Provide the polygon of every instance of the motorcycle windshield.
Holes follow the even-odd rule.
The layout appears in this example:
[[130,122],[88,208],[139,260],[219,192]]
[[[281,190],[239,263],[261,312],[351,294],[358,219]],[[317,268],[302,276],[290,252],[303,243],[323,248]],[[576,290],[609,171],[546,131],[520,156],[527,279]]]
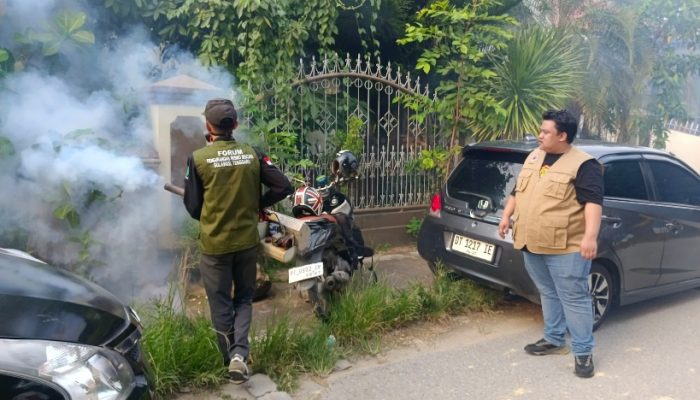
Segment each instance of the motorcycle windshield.
[[319,220],[315,221],[311,221],[305,222],[309,229],[309,237],[301,238],[298,243],[298,254],[303,257],[307,255],[326,244],[331,236],[333,231],[333,224],[326,220]]

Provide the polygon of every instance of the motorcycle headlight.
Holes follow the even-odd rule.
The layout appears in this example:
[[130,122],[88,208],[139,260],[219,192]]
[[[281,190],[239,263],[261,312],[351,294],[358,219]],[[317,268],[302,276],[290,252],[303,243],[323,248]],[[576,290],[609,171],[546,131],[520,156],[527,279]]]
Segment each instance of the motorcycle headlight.
[[60,387],[74,399],[97,400],[122,400],[127,398],[135,386],[134,373],[127,361],[117,352],[103,348],[78,344],[36,340],[0,339],[0,348],[4,349],[0,355],[0,369],[52,382]]

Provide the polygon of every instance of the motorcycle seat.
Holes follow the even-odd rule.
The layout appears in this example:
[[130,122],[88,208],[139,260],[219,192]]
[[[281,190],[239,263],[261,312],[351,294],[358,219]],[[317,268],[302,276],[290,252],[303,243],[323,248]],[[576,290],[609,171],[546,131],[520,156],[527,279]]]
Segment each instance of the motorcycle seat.
[[332,223],[337,223],[336,219],[333,215],[329,214],[322,214],[318,216],[304,216],[297,219],[307,222],[307,221],[310,222],[322,220],[326,220]]

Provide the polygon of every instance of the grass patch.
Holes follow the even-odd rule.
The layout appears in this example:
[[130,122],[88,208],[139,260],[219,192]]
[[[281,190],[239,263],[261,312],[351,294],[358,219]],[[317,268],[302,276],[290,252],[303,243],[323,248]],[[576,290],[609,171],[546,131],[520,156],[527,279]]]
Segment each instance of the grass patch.
[[[184,312],[172,307],[172,297],[154,303],[152,307],[141,311],[144,316],[144,328],[143,345],[152,367],[157,399],[170,398],[184,388],[211,388],[228,382],[227,374],[216,343],[216,335],[211,326],[211,321],[204,316],[188,317]],[[309,327],[290,323],[288,316],[273,321],[262,331],[251,330],[251,350],[249,358],[249,367],[252,373],[263,373],[271,377],[277,384],[280,390],[292,391],[301,373],[311,373],[326,377],[332,370],[340,357],[335,341],[329,343],[329,328],[314,319]]]
[[263,333],[259,335],[253,334],[254,338],[251,344],[251,366],[254,372],[264,373],[271,377],[277,384],[281,390],[290,391],[294,388],[300,373],[313,373],[320,376],[325,376],[330,373],[338,360],[339,356],[335,343],[329,342],[329,331],[327,327],[315,321],[311,327],[303,327],[297,323],[291,324],[288,317],[283,317],[269,324]]
[[211,322],[205,317],[188,318],[185,314],[174,309],[171,298],[156,302],[150,309],[144,310],[144,322],[145,326],[143,340],[144,349],[148,355],[153,372],[157,398],[167,398],[176,393],[182,388],[209,387],[217,386],[225,382],[225,370],[216,343],[216,337],[211,327]]
[[378,334],[388,329],[392,325],[385,310],[390,306],[392,298],[392,290],[389,286],[380,283],[363,285],[359,279],[353,279],[351,285],[343,292],[331,300],[331,311],[327,326],[329,330],[333,332],[341,346],[352,347],[363,344],[368,340],[373,339]]
[[[340,357],[350,353],[375,354],[380,351],[382,334],[410,322],[471,311],[490,309],[502,297],[499,293],[466,280],[453,280],[438,263],[436,276],[431,286],[413,285],[406,289],[394,289],[385,281],[367,282],[357,274],[346,289],[332,299],[330,319],[324,323],[314,320],[305,323],[291,323],[288,315],[271,320],[263,330],[251,329],[250,367],[253,373],[263,373],[271,377],[281,390],[290,391],[294,389],[300,374],[309,372],[324,377],[331,372]],[[204,317],[187,318],[183,311],[177,311],[171,306],[172,301],[156,303],[152,313],[146,313],[144,346],[149,355],[155,374],[157,396],[163,398],[176,392],[183,387],[195,388],[215,386],[226,381],[226,371],[222,364],[211,322]],[[328,340],[332,334],[335,340]]]
[[354,278],[349,288],[332,300],[332,311],[328,323],[328,327],[338,339],[340,345],[356,349],[372,349],[377,347],[372,342],[383,333],[413,321],[435,318],[440,316],[488,309],[494,306],[502,296],[496,292],[478,285],[468,280],[455,280],[438,264],[437,273],[432,286],[427,287],[419,284],[415,284],[406,289],[396,290],[383,281],[366,283]]

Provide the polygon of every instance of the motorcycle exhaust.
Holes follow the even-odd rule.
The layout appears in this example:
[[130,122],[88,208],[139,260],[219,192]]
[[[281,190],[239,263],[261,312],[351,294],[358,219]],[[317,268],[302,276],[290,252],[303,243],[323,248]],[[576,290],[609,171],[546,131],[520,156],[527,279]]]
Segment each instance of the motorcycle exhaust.
[[350,280],[350,276],[347,272],[343,271],[335,271],[325,279],[323,283],[324,289],[330,291],[335,291],[340,289]]

